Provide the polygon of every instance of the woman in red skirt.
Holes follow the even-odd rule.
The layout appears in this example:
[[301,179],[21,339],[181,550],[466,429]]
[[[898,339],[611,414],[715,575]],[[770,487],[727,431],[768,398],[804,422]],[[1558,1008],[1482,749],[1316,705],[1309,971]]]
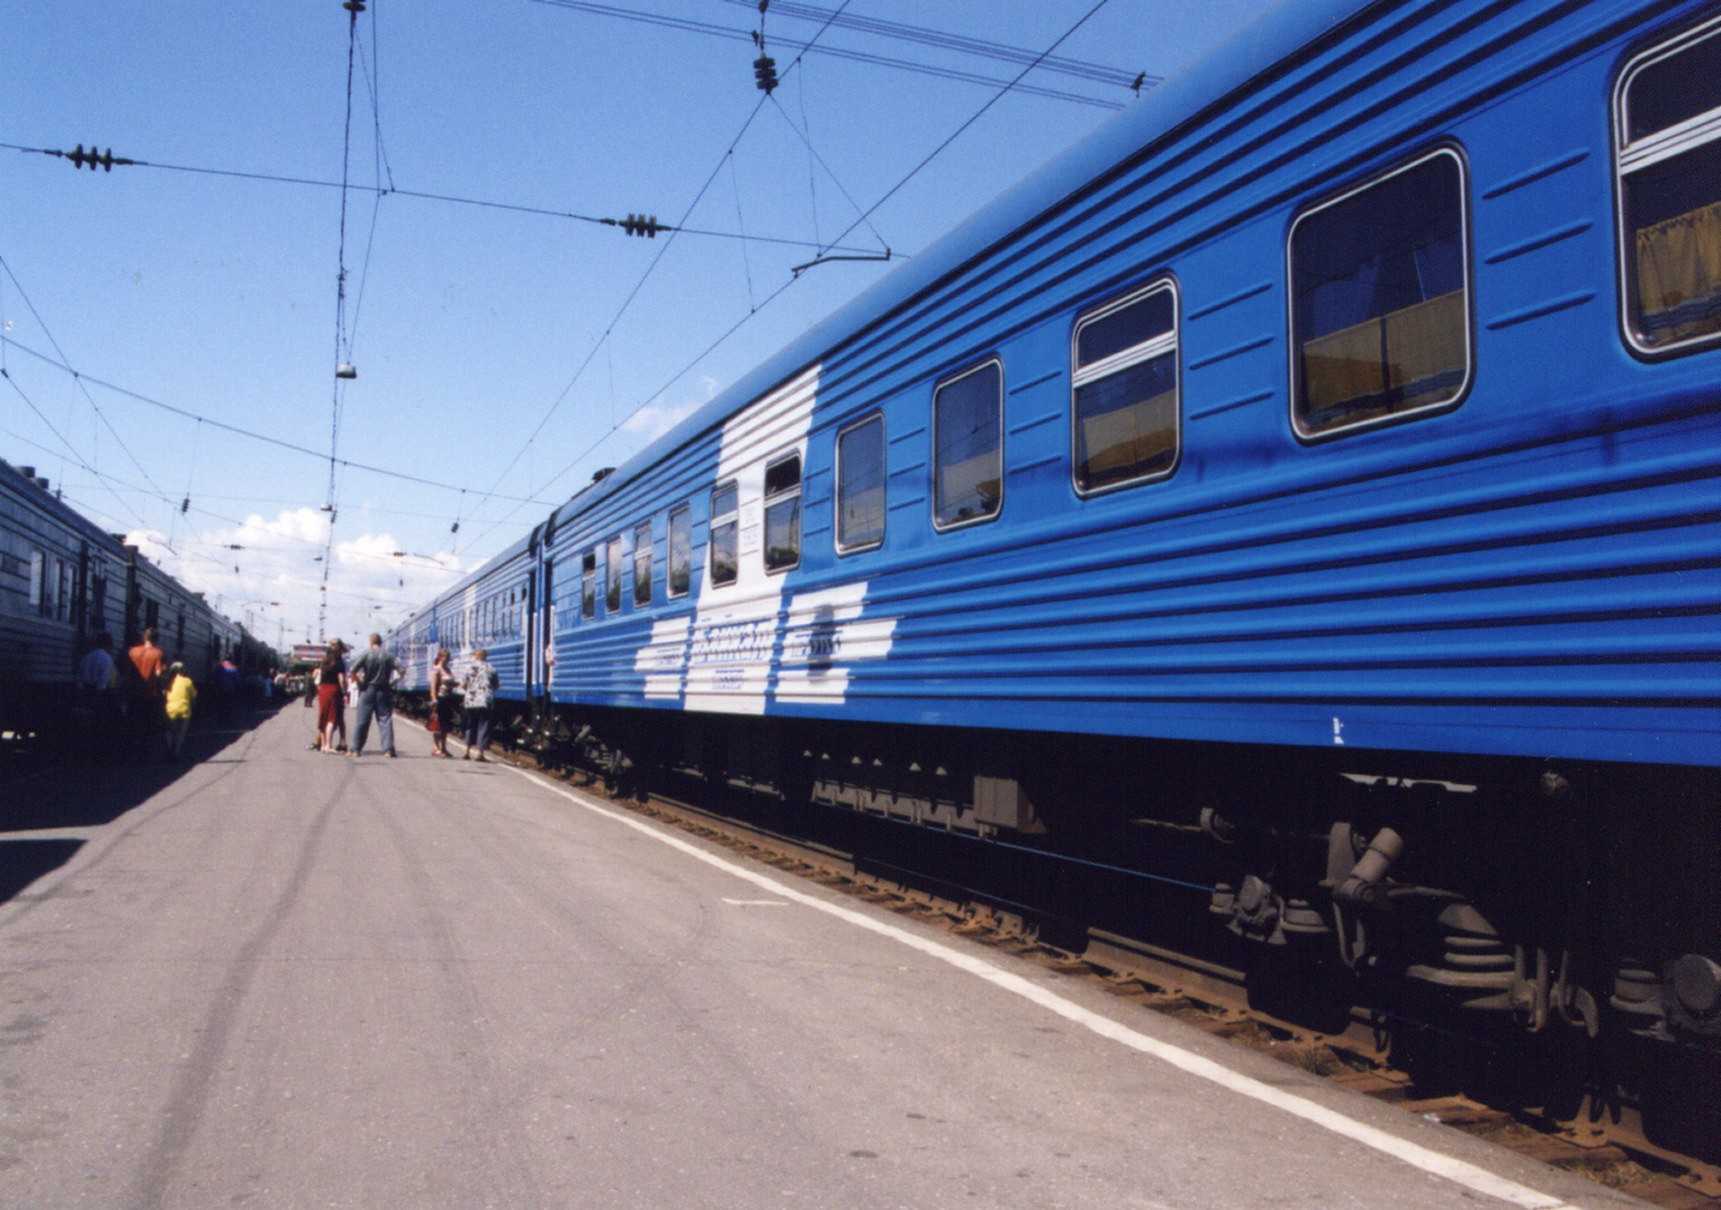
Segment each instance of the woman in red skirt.
[[337,730],[344,731],[344,701],[346,690],[347,671],[341,643],[337,640],[329,645],[315,675],[318,707],[318,730],[321,750],[327,754],[336,751],[335,735]]
[[451,724],[452,710],[453,678],[449,668],[450,654],[447,649],[438,649],[430,673],[430,712],[427,726],[432,736],[433,756],[447,758],[447,732]]

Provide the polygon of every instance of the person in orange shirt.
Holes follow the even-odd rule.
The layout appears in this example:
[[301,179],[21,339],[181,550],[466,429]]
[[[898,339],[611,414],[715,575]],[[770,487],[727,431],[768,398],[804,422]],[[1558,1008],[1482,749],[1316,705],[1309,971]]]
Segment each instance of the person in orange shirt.
[[152,626],[144,631],[140,643],[129,650],[128,655],[136,671],[140,683],[153,693],[159,693],[161,676],[165,666],[163,650],[157,645],[157,632]]
[[134,745],[145,750],[149,739],[161,726],[163,719],[163,677],[165,662],[163,651],[157,644],[157,631],[151,626],[143,631],[142,642],[128,650],[127,656],[136,677],[129,678],[131,691],[128,706]]

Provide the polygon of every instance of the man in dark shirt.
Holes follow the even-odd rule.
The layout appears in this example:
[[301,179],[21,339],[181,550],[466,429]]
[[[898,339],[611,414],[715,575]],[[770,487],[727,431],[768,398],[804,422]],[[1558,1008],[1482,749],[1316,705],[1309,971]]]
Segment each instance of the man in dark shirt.
[[373,715],[376,721],[383,750],[390,759],[396,756],[392,723],[392,688],[398,671],[393,655],[383,649],[381,635],[371,634],[368,649],[352,666],[352,674],[359,684],[357,725],[349,755],[355,758],[363,753]]

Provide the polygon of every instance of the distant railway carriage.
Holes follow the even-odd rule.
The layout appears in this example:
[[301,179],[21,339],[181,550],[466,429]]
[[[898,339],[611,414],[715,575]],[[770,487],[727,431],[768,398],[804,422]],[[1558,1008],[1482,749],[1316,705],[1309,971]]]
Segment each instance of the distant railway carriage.
[[175,579],[53,495],[31,467],[16,468],[0,461],[0,733],[57,735],[64,730],[74,698],[76,665],[99,632],[111,633],[117,654],[147,627],[155,627],[167,657],[183,661],[192,677],[203,684],[223,657],[235,653],[248,667],[268,660],[267,648]]
[[1132,820],[1211,837],[1214,915],[1265,953],[1297,953],[1541,1032],[1556,1027],[1713,1061],[1721,1029],[1721,903],[1712,892],[1721,838],[1721,494],[1721,19],[1713,5],[1644,0],[1454,4],[1403,2],[1290,4],[1000,199],[613,473],[600,478],[397,632],[421,689],[431,649],[489,647],[510,706],[539,738],[581,728],[585,751],[651,776],[673,768],[952,827],[1102,848]]

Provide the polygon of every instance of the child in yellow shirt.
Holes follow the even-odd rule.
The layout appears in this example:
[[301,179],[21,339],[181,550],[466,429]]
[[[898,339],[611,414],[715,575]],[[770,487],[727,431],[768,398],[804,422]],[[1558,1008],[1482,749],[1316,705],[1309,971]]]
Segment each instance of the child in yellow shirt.
[[180,759],[186,734],[188,730],[197,693],[195,685],[185,671],[183,663],[176,661],[169,668],[167,679],[166,712],[167,721],[166,742],[169,759]]

